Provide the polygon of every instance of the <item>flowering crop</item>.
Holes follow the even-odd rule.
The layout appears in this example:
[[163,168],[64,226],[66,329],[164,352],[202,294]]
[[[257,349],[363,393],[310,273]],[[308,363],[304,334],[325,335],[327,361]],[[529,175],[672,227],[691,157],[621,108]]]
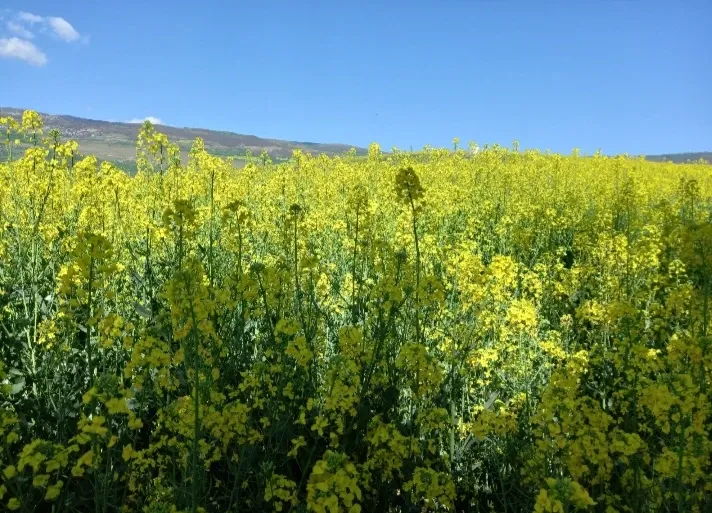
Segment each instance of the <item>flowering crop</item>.
[[[712,169],[705,163],[679,165],[626,158],[566,156],[492,148],[383,153],[373,144],[367,158],[312,156],[296,151],[291,163],[275,165],[262,158],[241,169],[208,153],[197,139],[184,165],[178,148],[146,122],[137,140],[137,173],[133,177],[93,157],[78,158],[76,143],[44,131],[41,117],[27,110],[20,121],[0,117],[0,132],[10,158],[0,168],[0,503],[10,511],[237,512],[268,511],[351,512],[372,511],[603,512],[712,512]],[[22,155],[12,155],[16,139],[29,145]]]

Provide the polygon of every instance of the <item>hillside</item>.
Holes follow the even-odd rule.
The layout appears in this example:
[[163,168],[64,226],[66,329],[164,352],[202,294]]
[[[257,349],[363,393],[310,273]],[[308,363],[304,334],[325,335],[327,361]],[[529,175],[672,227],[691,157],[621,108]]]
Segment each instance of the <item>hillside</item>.
[[[290,157],[294,149],[300,149],[308,153],[333,155],[349,151],[353,147],[346,144],[337,144],[290,141],[262,138],[256,136],[197,128],[182,128],[163,125],[155,125],[158,131],[167,135],[186,155],[197,136],[202,138],[208,151],[216,155],[244,157],[248,151],[257,156],[264,150],[275,160],[282,160]],[[64,139],[73,139],[79,142],[82,153],[95,155],[100,159],[112,161],[121,164],[129,164],[135,160],[135,143],[140,124],[87,119],[68,115],[59,115],[40,113],[43,118],[47,129],[58,129]],[[0,115],[9,115],[19,118],[25,109],[0,107]],[[367,149],[355,147],[357,154],[365,154]]]
[[[155,125],[158,131],[165,134],[181,148],[184,158],[196,138],[201,136],[208,151],[216,155],[236,157],[236,164],[243,162],[248,151],[255,156],[259,155],[264,149],[274,161],[287,160],[295,148],[313,154],[322,154],[334,155],[349,151],[353,147],[347,144],[302,142],[262,138],[257,136],[198,128],[182,128],[163,125]],[[96,120],[67,115],[41,114],[48,129],[58,128],[63,138],[78,140],[83,155],[96,155],[99,159],[111,161],[128,170],[135,168],[135,143],[140,124],[133,123]],[[712,163],[712,152],[689,152],[670,154],[647,155],[646,159],[653,161],[666,161],[681,163],[702,159]],[[9,115],[19,118],[25,109],[0,107],[0,115]],[[368,151],[364,148],[355,147],[356,155],[365,155]]]
[[688,152],[686,153],[665,154],[646,156],[647,159],[653,161],[666,161],[678,163],[684,163],[690,161],[695,162],[702,159],[712,164],[712,152]]

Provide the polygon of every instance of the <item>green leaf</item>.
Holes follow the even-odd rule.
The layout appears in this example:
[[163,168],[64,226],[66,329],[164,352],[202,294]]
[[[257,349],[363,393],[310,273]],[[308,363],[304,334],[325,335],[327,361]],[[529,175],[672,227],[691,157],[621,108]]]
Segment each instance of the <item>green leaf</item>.
[[151,313],[148,307],[145,306],[138,303],[136,303],[134,307],[137,314],[138,314],[148,320],[151,316]]
[[24,389],[25,385],[25,381],[24,376],[10,387],[9,395],[15,395],[19,393]]

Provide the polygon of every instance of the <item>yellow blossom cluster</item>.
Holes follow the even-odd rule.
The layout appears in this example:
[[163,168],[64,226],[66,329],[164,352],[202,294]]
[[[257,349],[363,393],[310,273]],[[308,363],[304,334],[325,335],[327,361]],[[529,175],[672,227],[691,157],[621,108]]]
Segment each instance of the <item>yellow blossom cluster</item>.
[[327,156],[295,151],[291,161],[273,165],[266,152],[242,166],[214,155],[202,140],[173,142],[148,122],[138,128],[135,175],[80,152],[77,143],[46,127],[38,114],[30,111],[0,120],[0,511],[85,511],[135,513],[488,511],[499,512],[712,512],[712,169],[707,163],[652,163],[639,158],[553,154],[498,147],[383,151],[373,143],[366,152]]

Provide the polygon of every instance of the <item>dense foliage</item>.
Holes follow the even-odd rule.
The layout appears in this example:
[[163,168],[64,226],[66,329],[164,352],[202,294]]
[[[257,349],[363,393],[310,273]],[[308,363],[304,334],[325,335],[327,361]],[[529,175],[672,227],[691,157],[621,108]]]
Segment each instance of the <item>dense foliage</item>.
[[[712,390],[712,167],[702,164],[651,163],[640,159],[552,155],[494,147],[383,154],[372,144],[368,156],[314,157],[296,152],[292,163],[275,165],[265,160],[240,168],[207,153],[197,139],[185,166],[176,147],[146,122],[137,138],[137,175],[131,176],[92,157],[77,159],[77,144],[61,141],[58,132],[43,133],[41,118],[28,110],[19,124],[6,117],[0,124],[9,159],[0,168],[0,500],[6,509],[21,511],[250,512],[254,511],[373,512],[389,511],[602,512],[712,511]],[[31,145],[22,155],[11,155],[17,139]]]

